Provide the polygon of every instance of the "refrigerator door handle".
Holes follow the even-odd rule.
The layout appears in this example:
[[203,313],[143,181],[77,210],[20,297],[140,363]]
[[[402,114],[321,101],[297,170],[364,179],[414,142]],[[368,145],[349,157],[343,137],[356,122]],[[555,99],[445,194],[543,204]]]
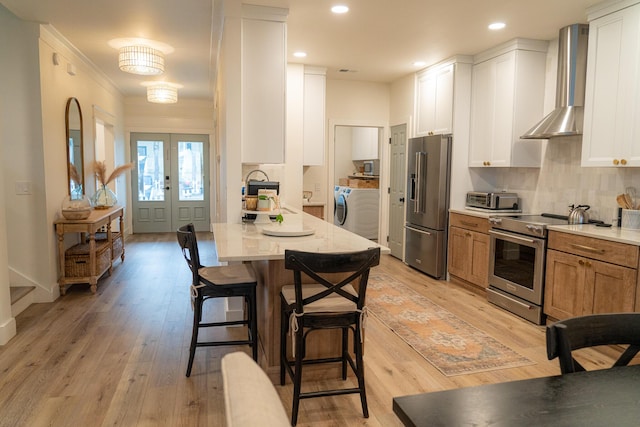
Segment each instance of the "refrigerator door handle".
[[414,182],[415,192],[414,197],[415,201],[414,206],[414,213],[424,213],[425,209],[424,202],[423,185],[427,183],[425,182],[426,178],[425,161],[426,153],[419,151],[415,153],[416,158],[415,161],[415,175]]
[[422,230],[412,227],[408,225],[405,225],[405,229],[413,231],[421,234],[428,235],[432,235],[432,233]]

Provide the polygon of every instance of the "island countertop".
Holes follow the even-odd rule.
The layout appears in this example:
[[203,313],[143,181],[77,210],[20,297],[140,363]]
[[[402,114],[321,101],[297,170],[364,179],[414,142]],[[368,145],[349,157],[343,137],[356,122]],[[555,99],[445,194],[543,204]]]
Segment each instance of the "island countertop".
[[[265,225],[249,223],[213,223],[214,238],[219,260],[228,262],[239,261],[284,260],[284,249],[291,249],[311,252],[332,253],[356,251],[378,246],[381,248],[381,253],[390,253],[390,249],[330,223],[291,207],[284,207],[282,211],[284,219],[283,224],[290,227],[297,226],[314,229],[314,233],[310,235],[297,237],[276,237],[263,234],[262,230]],[[273,227],[276,223],[272,223],[267,226]]]

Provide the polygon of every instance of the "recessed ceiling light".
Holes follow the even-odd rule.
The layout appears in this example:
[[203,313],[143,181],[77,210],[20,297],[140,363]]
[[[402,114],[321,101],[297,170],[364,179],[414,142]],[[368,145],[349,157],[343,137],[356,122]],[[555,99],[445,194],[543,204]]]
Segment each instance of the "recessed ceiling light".
[[425,66],[426,64],[426,62],[422,61],[417,61],[412,64],[417,67]]
[[307,56],[307,54],[306,52],[298,51],[299,52],[294,52],[293,55],[294,57],[303,58]]
[[501,22],[496,22],[491,24],[487,27],[491,30],[498,30],[502,29],[506,27],[506,24]]
[[336,5],[331,8],[331,10],[333,13],[340,14],[347,13],[349,10],[348,6],[344,5]]

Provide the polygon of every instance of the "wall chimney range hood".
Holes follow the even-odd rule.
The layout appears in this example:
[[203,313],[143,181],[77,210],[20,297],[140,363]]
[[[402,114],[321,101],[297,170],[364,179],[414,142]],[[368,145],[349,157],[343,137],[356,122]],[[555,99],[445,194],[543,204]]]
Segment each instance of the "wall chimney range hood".
[[583,127],[583,112],[585,92],[588,33],[589,28],[587,24],[574,24],[562,28],[559,33],[556,99],[556,108],[539,122],[520,137],[526,139],[549,139],[555,137],[581,135]]

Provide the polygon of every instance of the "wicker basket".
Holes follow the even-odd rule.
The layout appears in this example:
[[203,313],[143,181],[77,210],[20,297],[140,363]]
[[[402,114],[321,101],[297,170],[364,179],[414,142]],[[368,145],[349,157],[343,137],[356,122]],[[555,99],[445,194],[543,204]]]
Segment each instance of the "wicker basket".
[[[112,232],[112,258],[114,260],[122,255],[123,251],[123,235],[119,232]],[[95,238],[96,242],[107,241],[107,232],[99,232],[95,234]]]
[[[65,277],[87,277],[91,276],[89,256],[89,243],[82,243],[73,246],[65,251]],[[96,241],[96,275],[100,276],[103,273],[111,266],[111,250],[106,239],[102,241]]]

